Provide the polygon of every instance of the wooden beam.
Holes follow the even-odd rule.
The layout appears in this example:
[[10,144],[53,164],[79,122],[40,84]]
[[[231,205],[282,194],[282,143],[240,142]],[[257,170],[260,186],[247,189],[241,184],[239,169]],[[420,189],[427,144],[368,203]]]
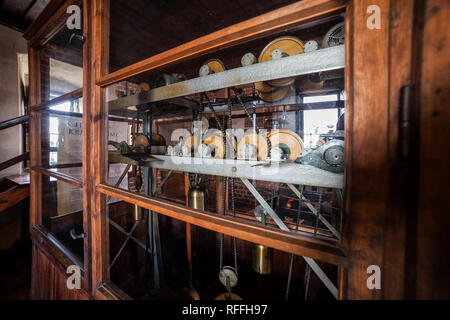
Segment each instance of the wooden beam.
[[25,10],[22,14],[22,20],[25,17],[35,4],[36,4],[37,0],[32,0]]
[[59,31],[62,25],[64,25],[67,18],[69,16],[66,11],[68,6],[73,5],[77,5],[81,6],[83,1],[81,0],[52,0],[45,8],[43,11],[27,30],[24,34],[24,37],[28,42],[31,47],[38,49],[43,44],[49,41],[52,37],[56,35],[55,30]]
[[22,33],[26,30],[27,26],[23,21],[16,18],[12,16],[8,15],[3,12],[0,12],[0,24],[17,31],[21,33]]
[[448,31],[450,27],[450,2],[446,0],[428,0],[422,13],[426,19],[424,27],[422,54],[423,58],[417,61],[421,71],[419,93],[420,103],[418,111],[420,115],[419,121],[420,131],[419,139],[414,141],[420,148],[418,162],[420,166],[417,214],[417,218],[414,222],[416,233],[412,235],[416,240],[416,261],[416,272],[415,277],[408,280],[415,283],[415,299],[450,299],[450,279],[448,272],[450,265],[450,252],[447,247],[450,242],[450,234],[448,228],[450,224],[450,189],[448,185],[450,178],[450,170],[448,164],[450,156],[450,149],[448,145],[448,140],[450,117],[450,69],[450,39]]
[[[368,275],[367,268],[372,265],[377,265],[383,268],[384,238],[384,228],[387,214],[392,214],[387,209],[389,191],[390,165],[388,160],[389,114],[389,38],[391,15],[390,10],[391,0],[361,0],[352,2],[352,15],[347,17],[350,30],[346,30],[347,59],[346,74],[346,87],[348,94],[346,117],[346,167],[345,232],[343,238],[343,244],[351,262],[346,270],[344,299],[383,299],[383,290],[369,290],[366,285]],[[371,5],[378,5],[381,10],[381,30],[372,30],[367,28],[367,8]]]
[[0,193],[0,213],[10,207],[20,202],[28,197],[29,197],[29,187],[28,185],[24,185],[22,186],[15,186],[6,191]]
[[[30,81],[29,88],[30,106],[37,105],[41,100],[41,88],[40,65],[40,52],[29,45],[28,47],[29,55],[29,75]],[[30,114],[29,130],[30,134],[29,144],[30,156],[30,166],[41,166],[41,131],[42,117],[41,113],[34,112]],[[35,171],[30,171],[30,230],[35,225],[40,224],[41,220],[41,212],[42,180],[40,174]]]
[[83,182],[80,180],[65,174],[48,170],[48,169],[40,167],[31,167],[31,170],[38,173],[51,177],[56,178],[54,179],[60,180],[80,188],[83,188]]
[[27,152],[20,155],[4,162],[0,163],[0,171],[4,170],[8,168],[21,162],[26,161],[29,159],[29,152]]
[[[411,217],[417,206],[416,199],[410,189],[417,189],[417,174],[418,168],[412,168],[413,161],[409,161],[399,156],[399,140],[400,136],[399,117],[405,107],[402,105],[404,92],[402,88],[406,88],[413,83],[413,67],[415,45],[420,52],[422,46],[421,37],[422,33],[414,28],[415,13],[414,4],[419,1],[403,0],[394,0],[391,4],[391,12],[396,12],[391,21],[389,55],[390,63],[392,67],[389,71],[389,114],[388,158],[390,177],[389,185],[394,187],[390,189],[387,211],[391,213],[386,216],[384,228],[384,243],[383,280],[382,284],[383,292],[383,299],[413,299],[413,292],[408,286],[412,285],[410,275],[413,270],[413,265],[407,262],[407,231],[406,224],[408,217]],[[417,140],[414,139],[413,144],[417,146]]]
[[83,175],[85,179],[85,184],[83,195],[84,229],[87,235],[87,240],[84,244],[85,260],[85,267],[88,271],[90,292],[95,297],[102,295],[97,289],[104,283],[109,281],[108,267],[110,262],[109,251],[109,236],[108,207],[105,196],[95,191],[96,186],[107,180],[106,170],[107,140],[106,136],[108,129],[106,125],[107,116],[105,90],[95,85],[95,79],[107,73],[109,64],[109,0],[84,0],[84,28],[88,40],[85,44],[83,55],[83,64],[85,69],[90,71],[84,73],[83,83],[86,93],[83,97],[84,116],[83,121]]
[[348,0],[303,0],[287,6],[209,34],[134,64],[102,77],[97,78],[97,84],[103,87],[125,79],[154,69],[173,64],[192,57],[201,55],[229,47],[275,33],[286,30],[300,24],[344,9]]
[[31,111],[41,111],[46,110],[52,106],[60,104],[68,101],[72,101],[81,98],[83,95],[83,88],[79,88],[81,89],[78,89],[60,96],[45,102],[36,104],[37,105],[31,105]]
[[275,249],[302,256],[308,257],[332,264],[345,266],[348,262],[344,251],[336,244],[289,232],[261,227],[259,224],[245,223],[225,216],[225,217],[203,211],[192,209],[185,206],[158,199],[150,198],[137,194],[105,185],[100,185],[95,189],[100,193],[120,199],[184,222],[189,223],[210,230],[239,238],[248,241],[268,246]]
[[17,125],[22,124],[28,121],[29,121],[29,115],[23,115],[25,116],[18,117],[10,120],[4,121],[0,123],[0,130],[3,130]]

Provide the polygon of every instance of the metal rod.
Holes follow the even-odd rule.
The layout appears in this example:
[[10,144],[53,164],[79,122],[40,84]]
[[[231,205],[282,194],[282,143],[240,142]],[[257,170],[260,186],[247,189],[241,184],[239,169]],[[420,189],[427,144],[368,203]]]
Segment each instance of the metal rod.
[[287,287],[285,296],[285,300],[289,300],[288,299],[290,288],[291,279],[292,273],[293,268],[294,256],[292,253],[290,256],[290,263],[288,276]]
[[[140,247],[147,251],[150,255],[151,254],[151,250],[150,249],[146,247],[146,245],[141,242],[136,238],[135,237],[130,235],[130,237],[129,238]],[[117,230],[125,235],[129,235],[128,234],[125,229],[124,229],[113,221],[111,220],[110,219],[110,224],[117,229]]]
[[189,280],[189,289],[191,289],[192,291],[193,285],[193,273],[192,258],[192,254],[191,235],[191,225],[188,223],[186,223],[186,241],[187,257],[188,261],[189,277],[188,282]]
[[157,190],[156,193],[157,194],[159,194],[160,193],[162,188],[166,181],[170,178],[172,173],[173,173],[173,170],[170,170],[166,176],[164,178],[159,185]]
[[323,271],[314,260],[308,257],[303,257],[308,264],[319,278],[320,278],[323,283],[328,289],[337,300],[338,298],[338,290],[337,288]]
[[304,286],[305,284],[304,300],[307,300],[309,291],[310,281],[311,273],[311,269],[309,265],[306,265],[305,273]]
[[[125,176],[128,172],[131,166],[131,164],[128,164],[124,170],[123,171],[121,175],[115,185],[115,187],[119,187],[119,186],[122,182]],[[111,196],[109,196],[107,197],[107,201],[108,203],[111,198]]]
[[108,268],[108,270],[110,270],[117,260],[119,256],[120,256],[126,245],[130,239],[130,237],[133,233],[140,221],[136,221],[133,226],[130,232],[126,234],[127,236],[127,237],[122,245]]

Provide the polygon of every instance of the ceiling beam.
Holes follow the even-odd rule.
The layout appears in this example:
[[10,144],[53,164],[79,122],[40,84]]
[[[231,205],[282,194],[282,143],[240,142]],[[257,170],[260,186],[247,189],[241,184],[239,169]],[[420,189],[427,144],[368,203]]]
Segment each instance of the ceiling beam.
[[[25,17],[35,4],[36,4],[37,0],[32,0],[28,6],[25,10],[22,15],[22,20]],[[3,0],[0,0],[1,1]]]
[[19,32],[24,33],[28,26],[28,25],[23,22],[24,21],[19,21],[18,19],[14,19],[14,17],[7,15],[2,12],[0,12],[0,24],[15,30]]

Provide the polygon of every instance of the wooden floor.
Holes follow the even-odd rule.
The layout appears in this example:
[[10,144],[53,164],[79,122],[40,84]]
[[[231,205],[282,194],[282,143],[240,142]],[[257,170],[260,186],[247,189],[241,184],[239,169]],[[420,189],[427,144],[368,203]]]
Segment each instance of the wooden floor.
[[15,243],[13,247],[7,250],[1,250],[0,253],[0,300],[26,300],[30,299],[31,269],[31,240],[27,239],[28,240],[21,240]]
[[[31,259],[32,253],[31,248],[31,242],[29,234],[29,202],[27,197],[18,202],[14,201],[6,210],[0,210],[0,232],[2,236],[0,240],[0,300],[25,300],[30,299],[31,273]],[[12,181],[20,187],[21,183],[17,181]],[[28,188],[29,180],[23,187]],[[4,187],[3,183],[0,187]]]

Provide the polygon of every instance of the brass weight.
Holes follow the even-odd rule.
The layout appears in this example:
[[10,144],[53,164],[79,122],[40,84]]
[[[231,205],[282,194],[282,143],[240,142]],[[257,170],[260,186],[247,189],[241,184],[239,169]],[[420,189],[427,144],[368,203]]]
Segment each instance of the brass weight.
[[142,208],[136,205],[134,205],[133,208],[133,216],[135,221],[139,221],[142,220]]
[[272,252],[273,252],[272,248],[267,247],[259,244],[255,244],[253,248],[253,262],[252,260],[253,269],[258,273],[262,275],[266,275],[271,273],[272,269]]
[[195,186],[189,190],[188,195],[189,203],[189,207],[200,210],[205,210],[205,192],[203,191],[199,188]]

